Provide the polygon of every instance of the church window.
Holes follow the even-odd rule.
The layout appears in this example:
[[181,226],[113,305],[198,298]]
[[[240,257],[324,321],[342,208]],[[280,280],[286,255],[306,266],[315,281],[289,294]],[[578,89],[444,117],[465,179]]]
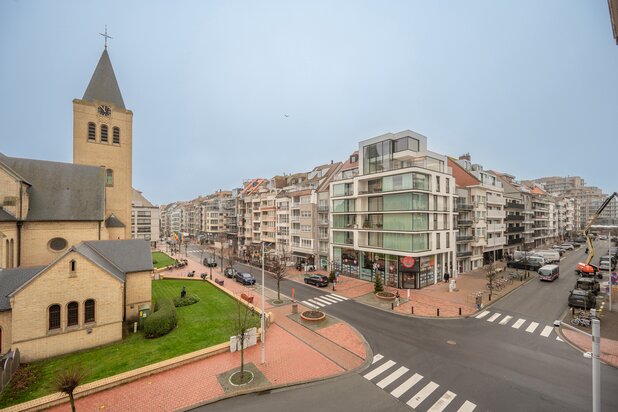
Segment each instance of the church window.
[[49,330],[58,329],[60,328],[60,305],[56,304],[55,304],[49,307]]
[[67,320],[67,326],[74,326],[78,325],[78,303],[76,302],[71,302],[68,304],[67,311],[68,315]]
[[100,138],[102,143],[107,143],[108,141],[108,129],[107,125],[101,125],[101,134]]
[[89,122],[88,125],[88,141],[94,142],[96,139],[96,128],[95,123],[91,122]]
[[111,169],[106,169],[106,186],[113,186],[113,170]]
[[66,239],[59,237],[58,237],[51,239],[49,242],[48,247],[54,251],[61,251],[65,249],[68,245],[68,243]]
[[95,301],[92,299],[90,299],[85,301],[84,321],[85,323],[94,322],[95,320]]
[[71,260],[70,263],[70,270],[71,272],[75,272],[76,268],[76,262],[75,260]]
[[114,127],[113,130],[113,144],[120,144],[120,130],[118,127]]

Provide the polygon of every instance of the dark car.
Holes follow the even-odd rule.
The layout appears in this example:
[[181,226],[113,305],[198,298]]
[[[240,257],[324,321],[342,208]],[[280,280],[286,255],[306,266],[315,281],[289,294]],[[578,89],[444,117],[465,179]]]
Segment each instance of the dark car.
[[592,291],[579,289],[575,289],[570,292],[568,300],[568,307],[576,307],[580,308],[587,309],[595,308],[596,304],[596,297]]
[[213,258],[204,258],[203,261],[203,265],[205,266],[212,267],[216,267],[217,265],[216,260]]
[[511,261],[507,262],[507,267],[511,268],[529,270],[533,271],[537,271],[541,268],[541,264],[535,261],[531,261],[526,259],[520,259],[522,260]]
[[594,278],[593,278],[582,277],[577,280],[575,285],[575,289],[582,289],[580,290],[592,291],[597,296],[600,291],[600,285],[598,281]]
[[314,274],[316,275],[305,276],[304,281],[307,284],[311,284],[320,287],[324,287],[328,286],[329,281],[327,276]]
[[252,285],[256,283],[256,279],[250,274],[245,272],[238,272],[235,274],[235,278],[236,282],[240,282],[244,285]]
[[234,268],[230,267],[228,267],[224,269],[224,276],[226,276],[228,278],[234,278],[237,272]]

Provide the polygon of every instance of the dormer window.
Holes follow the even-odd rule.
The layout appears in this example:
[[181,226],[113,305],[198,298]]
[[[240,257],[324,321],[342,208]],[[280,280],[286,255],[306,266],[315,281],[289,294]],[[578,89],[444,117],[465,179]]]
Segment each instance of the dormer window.
[[89,122],[88,125],[88,141],[92,142],[96,141],[96,127],[95,123],[91,122]]
[[108,126],[106,125],[101,125],[101,133],[100,140],[101,138],[101,143],[107,143],[108,141]]

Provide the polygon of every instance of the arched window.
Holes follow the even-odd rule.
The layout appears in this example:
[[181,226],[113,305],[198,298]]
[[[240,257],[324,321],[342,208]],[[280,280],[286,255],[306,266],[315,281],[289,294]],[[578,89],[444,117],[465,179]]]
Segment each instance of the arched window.
[[120,130],[118,127],[114,127],[113,130],[113,144],[120,144]]
[[113,186],[113,170],[111,169],[106,169],[106,186]]
[[78,325],[78,308],[79,306],[77,302],[70,302],[67,307],[67,311],[68,315],[67,320],[67,326],[74,326]]
[[93,142],[96,141],[96,127],[95,123],[91,122],[89,122],[88,125],[88,141],[89,141]]
[[87,323],[91,322],[95,322],[95,302],[93,299],[89,299],[85,301],[84,318],[84,322]]
[[59,304],[55,304],[49,307],[49,330],[58,329],[60,328],[60,313],[61,309]]
[[108,141],[108,129],[107,125],[103,125],[105,124],[101,125],[101,133],[100,138],[102,143],[107,143]]

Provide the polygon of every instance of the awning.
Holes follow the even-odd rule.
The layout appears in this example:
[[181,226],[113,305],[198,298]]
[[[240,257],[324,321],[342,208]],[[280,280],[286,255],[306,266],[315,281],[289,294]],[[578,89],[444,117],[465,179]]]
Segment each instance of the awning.
[[312,258],[315,256],[312,254],[302,252],[292,251],[292,255],[306,258]]

